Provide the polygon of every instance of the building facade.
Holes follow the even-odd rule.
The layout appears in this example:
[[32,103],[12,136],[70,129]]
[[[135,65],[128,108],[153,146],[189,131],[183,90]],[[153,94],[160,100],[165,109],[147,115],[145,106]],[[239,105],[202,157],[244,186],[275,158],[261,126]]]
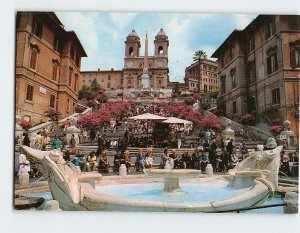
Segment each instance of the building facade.
[[186,67],[185,72],[185,82],[188,87],[190,91],[197,91],[200,93],[209,93],[219,91],[220,85],[220,83],[218,75],[218,65],[216,62],[209,60],[203,59],[192,64],[188,67]]
[[283,121],[287,119],[291,121],[291,127],[298,135],[299,125],[299,95],[300,65],[299,61],[300,57],[300,16],[278,15],[259,15],[242,31],[234,30],[216,51],[212,56],[219,59],[219,76],[221,80],[220,99],[222,102],[223,109],[228,117],[237,120],[239,116],[249,113],[255,114],[258,122],[264,122],[270,125],[282,124]]
[[87,57],[86,53],[74,31],[65,31],[62,24],[55,14],[50,12],[42,13],[19,12],[17,15],[16,30],[16,114],[33,124],[40,123],[43,119],[44,112],[50,108],[59,111],[63,117],[73,114],[75,105],[78,100],[78,90],[80,71],[81,57]]
[[146,64],[147,72],[149,76],[150,88],[167,88],[169,80],[168,55],[168,49],[169,43],[168,36],[161,28],[155,37],[154,43],[155,47],[154,56],[148,56],[148,39],[146,36],[145,56],[140,56],[140,49],[141,47],[140,38],[136,32],[133,29],[126,38],[125,43],[125,49],[124,66],[122,70],[106,70],[102,71],[98,69],[98,71],[82,71],[79,86],[81,89],[83,85],[89,86],[89,84],[95,77],[100,86],[105,90],[138,88],[142,88],[141,79]]

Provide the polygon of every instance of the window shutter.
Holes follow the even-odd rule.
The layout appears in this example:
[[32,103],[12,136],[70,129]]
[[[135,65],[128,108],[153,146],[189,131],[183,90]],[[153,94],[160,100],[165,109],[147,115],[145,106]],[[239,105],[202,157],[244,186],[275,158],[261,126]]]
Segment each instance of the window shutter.
[[294,47],[290,47],[290,63],[292,68],[295,68],[296,67],[295,52],[295,48]]

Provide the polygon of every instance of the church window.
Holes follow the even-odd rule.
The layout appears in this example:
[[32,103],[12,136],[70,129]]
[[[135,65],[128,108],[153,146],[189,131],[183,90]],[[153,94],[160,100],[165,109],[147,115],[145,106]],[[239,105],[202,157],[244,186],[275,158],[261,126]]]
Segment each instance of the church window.
[[158,49],[158,54],[163,54],[164,53],[163,48],[163,46],[159,46]]
[[133,56],[133,47],[129,47],[129,55],[132,56]]

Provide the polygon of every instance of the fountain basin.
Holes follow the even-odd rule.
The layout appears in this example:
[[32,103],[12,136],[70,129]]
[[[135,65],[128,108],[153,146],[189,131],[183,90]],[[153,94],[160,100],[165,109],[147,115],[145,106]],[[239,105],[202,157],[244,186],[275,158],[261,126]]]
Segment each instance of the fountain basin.
[[[253,186],[249,187],[243,187],[241,190],[233,188],[233,183],[227,181],[222,177],[212,179],[208,178],[201,179],[201,183],[189,184],[182,184],[182,193],[164,193],[162,190],[162,184],[147,183],[146,190],[143,190],[143,184],[119,185],[114,185],[96,186],[95,192],[88,192],[86,199],[81,202],[85,207],[99,210],[118,211],[129,211],[172,212],[216,212],[235,209],[238,208],[244,208],[255,205],[268,197],[269,193],[269,189],[260,181],[255,181]],[[208,190],[204,195],[207,195],[203,200],[193,197],[191,202],[187,200],[190,196],[185,197],[185,190],[190,190],[192,186],[194,188],[198,185],[198,191],[205,187],[214,187],[215,192],[215,196],[211,196]],[[135,190],[145,194],[152,189],[157,194],[157,198],[141,196],[138,192],[135,196],[134,194]],[[220,196],[224,188],[229,192],[223,196]],[[222,186],[216,186],[214,182],[221,182]],[[87,204],[93,199],[93,206]],[[198,195],[196,191],[194,195]],[[154,184],[154,190],[152,188]],[[227,195],[231,192],[231,195]]]

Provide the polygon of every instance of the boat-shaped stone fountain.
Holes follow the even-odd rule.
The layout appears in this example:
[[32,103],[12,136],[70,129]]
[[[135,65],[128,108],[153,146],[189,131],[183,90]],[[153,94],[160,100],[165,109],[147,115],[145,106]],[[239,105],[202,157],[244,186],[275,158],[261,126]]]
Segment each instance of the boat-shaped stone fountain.
[[[198,170],[183,169],[179,170],[161,169],[151,169],[146,172],[144,179],[159,178],[161,182],[153,182],[128,184],[108,185],[103,184],[101,180],[102,176],[97,173],[84,173],[79,171],[73,164],[65,162],[62,157],[62,153],[56,150],[48,151],[40,151],[24,146],[23,147],[26,153],[36,164],[47,179],[53,198],[58,201],[61,209],[66,210],[83,210],[100,211],[104,210],[117,211],[170,211],[193,212],[218,212],[231,210],[239,208],[245,208],[254,206],[261,203],[270,196],[278,187],[278,172],[279,170],[281,146],[271,150],[260,150],[250,153],[250,156],[241,162],[233,169],[229,171],[229,174],[211,177],[203,177]],[[192,179],[195,182],[187,182]]]

